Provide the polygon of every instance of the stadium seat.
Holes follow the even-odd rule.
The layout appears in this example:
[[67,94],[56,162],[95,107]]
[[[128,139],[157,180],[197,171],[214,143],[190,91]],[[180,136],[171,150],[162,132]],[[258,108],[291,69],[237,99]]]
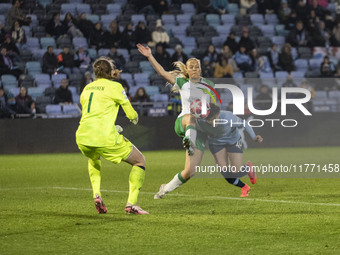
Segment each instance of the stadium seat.
[[63,113],[66,114],[79,115],[80,113],[78,109],[74,104],[69,104],[71,105],[63,105]]
[[8,3],[0,3],[0,14],[7,15],[12,6],[12,4]]
[[328,94],[327,91],[316,91],[316,93],[315,91],[316,95],[315,99],[327,99],[328,98]]
[[154,97],[154,101],[157,102],[168,102],[169,100],[169,96],[166,94],[155,94]]
[[101,47],[98,51],[98,57],[103,56],[107,56],[108,52],[109,54],[110,49],[102,48]]
[[260,72],[259,74],[261,79],[264,78],[274,78],[274,76],[272,72],[266,73],[268,72]]
[[26,63],[26,67],[27,73],[33,76],[36,74],[42,73],[41,65],[40,62],[36,61],[30,61]]
[[132,74],[128,73],[121,73],[121,79],[123,79],[127,81],[129,85],[132,85],[130,86],[134,85],[134,83],[133,79]]
[[76,8],[78,16],[79,15],[83,13],[90,14],[91,14],[91,8],[89,4],[79,3],[81,4],[77,4]]
[[39,23],[37,16],[34,14],[28,14],[26,15],[27,19],[29,17],[31,20],[30,26],[31,28],[38,25]]
[[46,49],[49,46],[53,46],[53,48],[56,48],[56,43],[54,38],[52,37],[41,37],[40,40],[40,42],[42,49]]
[[175,15],[171,14],[163,14],[161,17],[163,24],[170,25],[168,24],[176,25],[176,20]]
[[116,3],[114,4],[107,4],[107,8],[106,9],[109,14],[119,14],[117,15],[121,14],[121,4]]
[[275,77],[280,79],[284,78],[282,79],[286,79],[288,75],[288,72],[284,71],[276,71],[275,73]]
[[272,42],[279,46],[282,46],[285,42],[285,37],[281,36],[273,36],[272,38]]
[[221,25],[216,27],[216,30],[219,35],[219,36],[224,37],[225,37],[225,41],[230,32],[232,27],[231,23],[230,25]]
[[55,88],[58,88],[60,85],[62,79],[67,79],[67,75],[65,74],[57,73],[59,74],[52,75],[51,79]]
[[235,23],[235,16],[231,14],[222,14],[221,16],[221,20],[222,24],[227,25],[234,25]]
[[43,96],[44,94],[45,88],[37,87],[30,87],[27,92],[29,96],[30,95],[32,98],[36,99],[35,98],[39,96]]
[[305,74],[305,71],[292,71],[291,74],[292,78],[304,78]]
[[31,49],[32,53],[32,57],[34,61],[38,61],[42,62],[42,60],[43,56],[46,51],[46,49],[42,49],[35,48]]
[[234,3],[230,3],[228,6],[229,15],[230,14],[236,15],[239,14],[239,9],[238,4]]
[[18,95],[19,95],[20,91],[20,88],[16,87],[12,87],[14,88],[9,89],[9,93],[14,97]]
[[324,60],[320,58],[318,59],[310,59],[309,62],[309,66],[311,70],[320,70],[321,64],[323,61]]
[[31,49],[34,48],[40,49],[40,45],[39,40],[38,38],[31,37],[27,37],[26,44],[27,48]]
[[306,59],[308,59],[312,58],[312,52],[311,48],[307,47],[299,47],[298,50],[299,58]]
[[333,92],[329,93],[329,98],[333,99],[337,99],[337,101],[340,97],[340,91],[331,91]]
[[184,37],[180,38],[180,39],[184,47],[196,47],[196,41],[194,37]]
[[5,75],[1,75],[1,82],[4,87],[17,86],[18,83],[16,77],[12,75],[8,74],[3,74]]
[[253,25],[263,25],[264,23],[264,19],[262,14],[251,14],[250,16],[250,20],[251,20]]
[[186,36],[186,29],[187,27],[183,25],[184,26],[181,25],[174,27],[172,30],[173,35],[178,38],[180,38]]
[[220,25],[221,21],[220,20],[220,16],[217,14],[207,14],[206,16],[206,20],[209,25],[215,27],[219,25]]
[[274,36],[275,34],[274,25],[268,24],[270,25],[263,25],[259,26],[260,29],[265,36],[270,37]]
[[99,16],[94,14],[89,14],[85,16],[88,18],[86,19],[92,22],[94,24],[99,21]]
[[138,24],[139,21],[144,21],[142,22],[146,23],[146,20],[144,15],[140,14],[133,14],[135,15],[131,15],[131,22],[132,22],[134,26]]
[[69,12],[73,15],[77,15],[77,5],[79,4],[72,2],[74,3],[65,3],[61,4],[61,14],[65,14]]
[[211,40],[212,44],[217,48],[222,48],[225,40],[226,40],[225,36],[215,36],[217,37],[212,37]]
[[86,49],[88,48],[87,39],[84,37],[76,37],[72,39],[72,41],[73,45],[76,50],[81,47],[84,47],[82,48]]
[[150,97],[155,95],[159,94],[159,88],[156,86],[146,86],[145,88],[146,92]]
[[110,23],[114,20],[115,20],[118,15],[116,14],[110,14],[108,15],[101,15],[101,21],[106,28],[106,26],[108,27]]
[[57,114],[62,114],[61,105],[48,104],[47,106],[46,104],[46,114],[54,115]]
[[97,50],[92,48],[89,48],[88,51],[89,55],[92,60],[95,60],[97,57]]
[[153,67],[152,66],[149,61],[141,61],[140,63],[139,61],[139,66],[142,72],[147,74],[149,75],[155,72]]
[[196,12],[196,8],[195,10],[194,4],[190,3],[185,3],[181,5],[181,10],[182,10],[184,14],[191,15],[195,14]]
[[279,24],[279,20],[276,14],[265,14],[265,20],[267,24],[275,25]]
[[137,84],[137,87],[139,83],[147,83],[149,84],[150,82],[148,74],[142,73],[135,73],[134,76],[135,83]]
[[191,24],[191,17],[189,15],[183,14],[179,14],[176,16],[177,22],[179,27],[186,26],[187,26]]

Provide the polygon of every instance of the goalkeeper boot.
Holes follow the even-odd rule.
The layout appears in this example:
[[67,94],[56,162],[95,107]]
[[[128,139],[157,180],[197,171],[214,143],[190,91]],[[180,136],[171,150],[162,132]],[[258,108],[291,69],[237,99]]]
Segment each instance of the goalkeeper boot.
[[244,185],[241,189],[241,196],[239,197],[247,197],[249,194],[250,188],[246,183],[245,186]]
[[143,210],[140,206],[136,205],[133,205],[129,203],[128,202],[125,208],[125,212],[128,214],[150,214],[147,211]]
[[246,164],[249,168],[249,170],[248,175],[251,183],[254,184],[257,182],[257,176],[255,171],[254,171],[252,162],[248,161]]
[[154,195],[154,199],[160,199],[162,198],[166,195],[167,191],[166,193],[165,188],[166,184],[162,184],[160,187],[159,192]]
[[189,156],[192,156],[194,153],[194,149],[192,145],[192,143],[189,137],[185,136],[187,137],[184,137],[182,143],[183,143],[183,147],[188,151]]
[[99,214],[103,214],[107,213],[107,209],[104,203],[103,202],[102,198],[97,194],[96,193],[94,200],[94,204],[95,202],[96,209]]

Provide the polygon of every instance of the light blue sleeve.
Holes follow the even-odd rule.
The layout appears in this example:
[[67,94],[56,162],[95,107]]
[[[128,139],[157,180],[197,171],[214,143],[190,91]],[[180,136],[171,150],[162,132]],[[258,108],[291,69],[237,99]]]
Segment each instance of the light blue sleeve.
[[235,127],[240,128],[244,127],[249,135],[253,140],[256,136],[256,135],[253,129],[249,124],[248,126],[248,122],[238,117],[231,112],[227,111],[221,111],[221,115],[222,119],[226,119],[232,121],[232,126]]

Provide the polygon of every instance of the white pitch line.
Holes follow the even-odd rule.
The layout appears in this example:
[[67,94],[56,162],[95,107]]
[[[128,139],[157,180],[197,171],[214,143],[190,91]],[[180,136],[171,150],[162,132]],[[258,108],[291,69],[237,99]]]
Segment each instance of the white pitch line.
[[[299,201],[276,200],[275,200],[251,198],[238,198],[234,197],[214,196],[199,196],[180,194],[167,194],[167,196],[185,197],[198,198],[211,199],[232,200],[246,201],[257,202],[267,202],[276,203],[297,204],[312,205],[329,206],[333,206],[340,207],[340,204],[334,203],[318,203]],[[52,187],[52,189],[69,190],[88,191],[92,191],[92,189],[83,188],[65,187]],[[128,193],[128,191],[108,190],[102,190],[103,192],[114,193]],[[139,192],[142,194],[153,195],[156,193],[152,192]]]

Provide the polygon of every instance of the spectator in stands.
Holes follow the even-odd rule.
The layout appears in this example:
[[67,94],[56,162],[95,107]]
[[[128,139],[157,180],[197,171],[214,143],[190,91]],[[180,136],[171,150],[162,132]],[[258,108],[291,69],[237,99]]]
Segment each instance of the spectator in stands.
[[300,20],[298,21],[297,22],[295,28],[291,30],[290,34],[288,35],[287,42],[290,43],[291,46],[296,47],[305,47],[309,45],[309,34],[307,30],[305,29],[304,28],[303,22]]
[[209,56],[208,58],[207,56],[203,58],[202,72],[202,76],[208,78],[212,78],[214,75],[214,69],[210,63],[210,61]]
[[257,5],[256,0],[241,0],[240,3],[241,8],[240,9],[240,14],[243,15],[256,13],[258,12],[257,7]]
[[279,0],[257,0],[258,8],[259,13],[264,14],[262,15],[269,14],[278,13],[278,9],[279,11],[281,1]]
[[321,64],[320,68],[321,76],[324,77],[332,77],[334,76],[335,68],[332,62],[331,63],[328,56],[325,56],[322,63]]
[[340,22],[338,22],[334,27],[332,33],[333,31],[334,40],[335,38],[335,43],[333,41],[333,45],[336,44],[338,47],[340,44]]
[[26,37],[25,32],[18,21],[15,21],[11,31],[12,38],[14,43],[16,44],[17,48],[21,49],[26,42]]
[[4,30],[3,25],[0,21],[0,45],[2,45],[2,44],[5,40],[5,36],[6,32],[5,34],[5,28]]
[[152,42],[151,33],[145,25],[146,24],[142,21],[139,21],[137,26],[135,27],[134,36],[135,40],[138,40],[139,43],[144,44],[150,44],[151,40]]
[[188,56],[183,52],[183,49],[181,45],[179,44],[177,44],[175,48],[175,51],[171,58],[171,62],[173,63],[174,62],[180,61],[184,63],[188,60]]
[[212,5],[212,0],[197,0],[195,1],[197,9],[197,13],[215,13],[215,11]]
[[243,27],[242,31],[242,35],[239,42],[238,46],[240,47],[241,46],[245,47],[247,53],[254,49],[255,48],[255,44],[249,36],[249,32],[247,27]]
[[287,2],[287,0],[282,0],[281,2],[281,6],[279,10],[278,15],[280,22],[281,23],[286,25],[287,27],[290,16],[292,11]]
[[156,45],[156,51],[154,55],[154,57],[163,68],[167,71],[169,71],[171,68],[171,59],[169,53],[165,50],[164,49],[163,44],[160,43]]
[[16,112],[10,107],[9,102],[14,102],[15,99],[13,98],[8,98],[8,95],[7,95],[2,87],[0,87],[0,119],[1,117],[10,118],[14,118]]
[[115,66],[120,70],[125,70],[125,65],[126,61],[124,57],[122,55],[118,54],[117,48],[112,46],[108,54],[106,55],[109,57],[113,60],[114,60]]
[[325,14],[325,10],[320,4],[319,6],[318,0],[312,0],[310,1],[309,2],[309,8],[310,12],[311,10],[315,11],[316,17],[317,15],[320,19],[324,19]]
[[81,94],[86,85],[92,82],[93,82],[92,75],[90,71],[86,71],[83,78],[82,79],[80,83],[80,94]]
[[15,21],[19,21],[20,25],[28,25],[31,23],[31,19],[26,17],[26,16],[23,11],[20,7],[21,5],[21,1],[17,0],[15,0],[13,3],[13,4],[7,15],[6,20],[6,30],[10,30],[13,25]]
[[221,58],[225,58],[228,59],[228,63],[232,66],[234,72],[238,72],[239,70],[239,69],[234,59],[233,58],[233,53],[230,49],[228,45],[224,45],[222,49],[221,54],[219,56],[219,61]]
[[162,47],[167,47],[168,44],[170,40],[170,38],[166,31],[165,30],[162,25],[162,22],[159,18],[156,22],[156,27],[154,31],[152,33],[152,40],[154,44],[154,45],[161,44],[164,46]]
[[130,21],[125,27],[121,35],[120,47],[124,48],[128,49],[130,52],[131,48],[135,47],[136,44],[135,41],[133,27],[133,25]]
[[77,23],[77,26],[84,36],[85,38],[89,39],[90,37],[90,35],[93,29],[93,23],[89,20],[87,20],[87,18],[86,13],[81,13],[80,17]]
[[217,64],[218,60],[218,54],[213,44],[210,44],[207,49],[204,55],[205,57],[206,55],[209,59],[210,63],[214,68]]
[[150,0],[132,0],[133,5],[134,3],[135,9],[139,14],[149,15],[151,15],[155,14],[155,11],[152,5],[154,1]]
[[219,61],[215,68],[214,74],[214,78],[231,78],[233,75],[233,70],[232,66],[228,63],[228,59],[222,57]]
[[61,82],[60,87],[56,90],[55,94],[54,103],[57,104],[73,104],[73,100],[71,91],[68,88],[68,80],[66,79],[62,79]]
[[42,71],[43,73],[47,73],[50,75],[55,74],[53,73],[57,72],[58,64],[58,60],[56,55],[54,54],[52,46],[48,46],[46,51],[43,56]]
[[287,21],[285,25],[286,29],[291,30],[295,25],[298,20],[298,18],[297,14],[295,10],[292,10]]
[[[297,85],[294,81],[291,75],[292,74],[288,74],[286,80],[282,85],[282,87],[297,87]],[[296,93],[291,93],[294,94]],[[293,98],[295,97],[294,95]]]
[[240,70],[244,72],[252,72],[253,70],[252,65],[252,61],[249,55],[246,54],[246,49],[244,46],[240,46],[239,52],[238,50],[234,56],[233,56],[236,63]]
[[306,21],[308,17],[309,12],[309,8],[306,5],[305,1],[303,0],[298,0],[298,1],[295,7],[296,14],[297,18],[303,21]]
[[75,64],[79,69],[82,74],[89,70],[91,67],[91,59],[87,50],[85,50],[83,46],[80,46],[75,54]]
[[291,49],[291,45],[287,43],[283,45],[281,49],[281,53],[279,55],[279,61],[278,63],[282,70],[289,72],[295,70],[295,67],[292,55]]
[[235,34],[234,32],[230,32],[229,36],[228,36],[226,41],[224,42],[224,46],[228,46],[234,55],[238,50],[239,48],[238,44],[235,39]]
[[94,28],[92,31],[90,35],[90,45],[91,47],[95,47],[98,50],[103,47],[105,43],[104,44],[105,39],[104,32],[102,28],[102,26],[100,22],[96,22]]
[[257,50],[257,49],[254,48],[251,52],[250,54],[252,61],[252,66],[254,71],[257,72],[271,72],[271,68],[268,60],[266,56],[260,56],[260,55]]
[[63,50],[57,57],[58,61],[58,65],[63,67],[62,72],[63,72],[69,76],[70,74],[74,73],[79,74],[80,72],[80,70],[76,67],[76,63],[74,57],[74,55],[70,53],[69,48],[68,46],[64,46]]
[[214,8],[215,12],[221,15],[221,14],[225,14],[228,13],[228,1],[226,0],[212,0],[212,7]]
[[70,12],[67,12],[64,19],[63,24],[67,31],[67,34],[73,38],[76,37],[83,37],[83,33],[81,32],[77,26],[76,21],[76,20],[72,15]]
[[146,93],[145,88],[141,87],[139,88],[138,88],[133,98],[132,97],[132,102],[136,102],[140,103],[147,102],[151,102],[151,100],[148,94]]
[[104,35],[104,37],[106,48],[117,47],[117,49],[120,45],[121,35],[118,24],[116,20],[113,20],[110,24],[109,26],[110,30],[105,32]]
[[66,28],[60,20],[60,14],[58,13],[54,13],[52,18],[47,24],[45,28],[47,35],[47,36],[51,36],[57,39],[61,36],[63,36],[67,33],[67,29]]
[[13,59],[13,61],[17,62],[21,62],[20,53],[20,52],[14,41],[12,40],[11,35],[12,34],[6,34],[5,36],[5,40],[2,45],[4,48],[5,46],[7,50],[7,54]]
[[169,9],[168,6],[168,2],[165,0],[162,0],[158,1],[152,1],[152,5],[155,12],[160,15],[168,13]]
[[272,44],[272,46],[269,50],[268,48],[267,57],[271,67],[272,71],[276,72],[276,71],[280,70],[279,63],[279,52],[276,44]]
[[14,65],[12,60],[10,57],[7,53],[7,51],[6,47],[2,46],[0,52],[1,53],[0,58],[0,75],[6,74],[10,74],[16,76],[17,80],[22,73],[22,71],[15,66]]
[[269,91],[269,87],[266,85],[262,85],[259,93],[256,97],[254,101],[257,110],[269,110],[272,105],[272,96],[270,92]]
[[36,112],[35,103],[32,98],[32,97],[27,94],[27,89],[24,87],[20,87],[20,93],[15,97],[16,105],[16,112],[20,114],[35,114]]

